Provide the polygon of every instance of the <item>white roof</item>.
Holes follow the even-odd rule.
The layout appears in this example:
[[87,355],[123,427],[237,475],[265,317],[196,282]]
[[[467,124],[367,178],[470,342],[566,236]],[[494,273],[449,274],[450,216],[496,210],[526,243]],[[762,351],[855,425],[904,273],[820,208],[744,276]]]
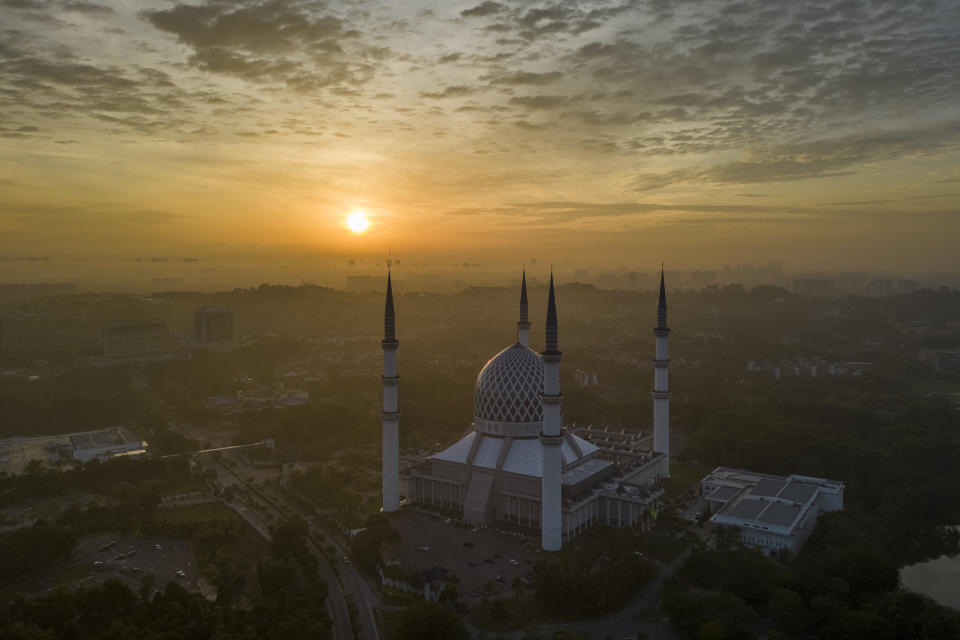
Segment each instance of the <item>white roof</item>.
[[509,472],[527,476],[542,477],[542,446],[539,439],[519,439],[513,441],[503,466],[503,470]]
[[468,435],[446,449],[432,456],[435,459],[465,464],[474,439],[478,434],[472,430]]
[[[467,460],[476,438],[481,437],[472,461],[472,466],[490,469],[496,469],[507,439],[497,436],[473,431],[446,449],[432,456],[433,459],[462,464],[466,464]],[[542,477],[542,445],[539,438],[513,438],[501,469],[506,472],[535,477]],[[599,450],[597,446],[573,434],[567,434],[561,446],[562,465],[565,472],[574,472],[571,478],[577,475],[576,469],[582,463],[582,459]],[[569,441],[573,439],[584,456],[578,456],[576,450]],[[586,468],[597,470],[596,464]]]
[[490,437],[484,437],[481,441],[472,463],[476,466],[495,469],[504,441],[502,438]]

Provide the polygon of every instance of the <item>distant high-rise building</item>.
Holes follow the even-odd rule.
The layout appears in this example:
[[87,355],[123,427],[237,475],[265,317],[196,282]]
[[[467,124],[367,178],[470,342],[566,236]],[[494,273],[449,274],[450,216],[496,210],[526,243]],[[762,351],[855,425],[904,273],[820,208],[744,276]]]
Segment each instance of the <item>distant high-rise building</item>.
[[876,278],[871,280],[869,286],[869,294],[876,297],[893,295],[894,291],[893,280],[886,278]]
[[910,279],[899,279],[896,284],[896,291],[900,294],[908,294],[919,290],[920,286],[918,282]]
[[694,270],[691,274],[691,283],[694,288],[702,288],[706,286],[717,282],[717,272],[713,270]]
[[107,357],[128,356],[150,354],[164,351],[168,346],[168,340],[166,332],[166,324],[164,320],[141,320],[126,322],[116,322],[106,325],[102,329],[102,356]]
[[205,306],[196,309],[194,315],[194,340],[198,343],[215,343],[232,342],[234,338],[234,315],[231,309],[224,307]]
[[834,281],[828,278],[808,277],[806,278],[797,278],[793,280],[793,292],[799,295],[816,296],[825,296],[832,295],[834,290]]

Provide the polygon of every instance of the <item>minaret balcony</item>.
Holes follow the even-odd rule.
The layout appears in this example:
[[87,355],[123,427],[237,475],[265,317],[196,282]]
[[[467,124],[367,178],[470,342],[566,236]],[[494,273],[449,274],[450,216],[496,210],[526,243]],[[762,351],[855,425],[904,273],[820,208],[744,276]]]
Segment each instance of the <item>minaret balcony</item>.
[[564,439],[564,437],[562,434],[554,435],[548,435],[542,432],[540,434],[540,439],[543,446],[548,447],[561,447]]

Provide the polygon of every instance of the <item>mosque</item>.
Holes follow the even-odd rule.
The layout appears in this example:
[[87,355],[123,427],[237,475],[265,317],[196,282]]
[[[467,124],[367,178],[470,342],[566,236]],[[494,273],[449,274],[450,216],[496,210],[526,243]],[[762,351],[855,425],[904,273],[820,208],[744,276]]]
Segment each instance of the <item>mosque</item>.
[[664,490],[653,487],[654,481],[669,474],[669,407],[666,302],[664,281],[661,273],[655,341],[654,430],[652,450],[640,452],[626,464],[600,440],[597,444],[563,427],[562,394],[559,381],[559,366],[563,356],[559,349],[557,309],[552,273],[550,279],[545,331],[545,350],[539,355],[529,345],[530,328],[525,273],[522,277],[517,340],[490,359],[478,374],[474,395],[474,419],[471,430],[462,439],[401,474],[399,462],[399,427],[396,323],[390,275],[387,284],[385,314],[382,432],[383,510],[390,513],[399,509],[401,479],[406,489],[405,501],[460,513],[463,520],[479,524],[507,523],[540,532],[544,550],[558,550],[568,541],[595,525],[646,528]]

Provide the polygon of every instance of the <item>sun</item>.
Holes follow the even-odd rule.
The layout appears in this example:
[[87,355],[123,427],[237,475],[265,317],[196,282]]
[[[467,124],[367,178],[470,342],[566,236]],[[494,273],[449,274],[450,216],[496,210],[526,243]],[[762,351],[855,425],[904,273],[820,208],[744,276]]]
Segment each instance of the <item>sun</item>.
[[347,217],[346,222],[347,227],[353,232],[358,234],[363,232],[369,227],[369,221],[366,214],[363,212],[353,212]]

